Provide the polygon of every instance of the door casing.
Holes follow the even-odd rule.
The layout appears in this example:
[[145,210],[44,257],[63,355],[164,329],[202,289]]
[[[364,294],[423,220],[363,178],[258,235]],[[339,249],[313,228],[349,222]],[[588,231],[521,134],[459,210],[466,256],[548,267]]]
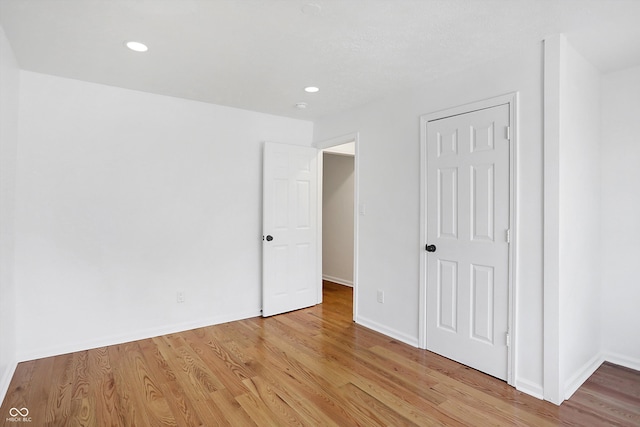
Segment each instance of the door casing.
[[[359,134],[356,132],[318,142],[315,147],[321,152],[325,149],[351,142],[355,142],[354,171],[354,226],[353,283],[353,315],[352,319],[356,322],[358,310],[358,270],[359,236],[359,159],[358,153],[359,143]],[[322,180],[323,169],[322,156],[319,156],[319,163],[318,170],[319,176],[318,181],[319,185],[318,194],[318,251],[317,249],[319,270],[318,281],[318,301],[322,303],[322,229],[323,225],[322,216]]]

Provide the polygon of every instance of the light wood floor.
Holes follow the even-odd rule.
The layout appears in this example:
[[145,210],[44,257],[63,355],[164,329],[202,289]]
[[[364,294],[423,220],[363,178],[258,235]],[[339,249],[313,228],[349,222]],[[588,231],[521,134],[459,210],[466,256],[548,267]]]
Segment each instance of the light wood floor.
[[[548,426],[559,425],[597,426],[616,425],[640,426],[640,373],[605,363],[570,400],[559,407],[523,394],[500,381],[429,352],[416,349],[351,322],[351,289],[325,282],[324,304],[315,307],[266,319],[256,318],[133,342],[32,361],[19,364],[0,412],[0,425],[65,426],[277,426],[292,425],[315,426],[370,426],[441,425],[464,426],[506,425]],[[8,420],[11,408],[28,408],[32,423],[19,423]]]

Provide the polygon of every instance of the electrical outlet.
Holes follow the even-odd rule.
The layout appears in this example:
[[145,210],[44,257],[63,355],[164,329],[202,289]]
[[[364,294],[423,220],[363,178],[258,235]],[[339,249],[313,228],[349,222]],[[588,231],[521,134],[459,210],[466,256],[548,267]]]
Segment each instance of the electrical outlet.
[[179,291],[178,290],[176,300],[177,298],[177,303],[184,303],[185,301],[185,295],[184,291]]
[[377,293],[377,302],[380,303],[384,303],[384,291],[380,290],[378,290]]

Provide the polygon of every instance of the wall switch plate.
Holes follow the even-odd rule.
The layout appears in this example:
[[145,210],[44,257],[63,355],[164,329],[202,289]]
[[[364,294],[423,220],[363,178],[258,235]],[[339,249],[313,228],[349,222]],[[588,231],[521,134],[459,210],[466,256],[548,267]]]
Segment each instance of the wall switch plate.
[[380,290],[378,290],[377,293],[377,302],[380,303],[384,303],[384,291]]
[[185,295],[184,291],[179,291],[178,290],[176,300],[177,298],[177,303],[184,303],[185,301]]

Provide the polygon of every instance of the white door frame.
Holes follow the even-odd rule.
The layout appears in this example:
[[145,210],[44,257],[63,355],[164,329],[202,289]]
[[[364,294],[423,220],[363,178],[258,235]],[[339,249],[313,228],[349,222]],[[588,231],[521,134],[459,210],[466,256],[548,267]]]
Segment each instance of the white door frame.
[[427,226],[426,222],[427,202],[426,194],[427,160],[427,124],[431,121],[505,104],[509,104],[510,140],[509,172],[510,188],[509,192],[510,202],[509,227],[510,231],[508,289],[509,294],[508,321],[508,352],[507,381],[509,385],[515,386],[515,368],[517,364],[517,307],[517,277],[516,273],[517,265],[517,232],[518,228],[516,208],[517,204],[517,148],[518,142],[517,115],[518,93],[515,92],[431,113],[420,116],[421,171],[420,172],[420,272],[419,307],[419,347],[426,350],[427,338],[427,329],[426,325],[427,313],[427,261],[424,247],[427,243]]
[[[353,320],[357,319],[358,307],[358,264],[359,242],[359,212],[358,208],[359,204],[359,158],[358,154],[359,146],[359,134],[356,132],[315,143],[316,148],[321,152],[325,149],[352,142],[355,142],[354,169],[354,225],[353,284]],[[323,222],[322,218],[323,168],[323,156],[319,154],[318,175],[318,247],[318,290],[318,301],[322,303],[322,232]]]

